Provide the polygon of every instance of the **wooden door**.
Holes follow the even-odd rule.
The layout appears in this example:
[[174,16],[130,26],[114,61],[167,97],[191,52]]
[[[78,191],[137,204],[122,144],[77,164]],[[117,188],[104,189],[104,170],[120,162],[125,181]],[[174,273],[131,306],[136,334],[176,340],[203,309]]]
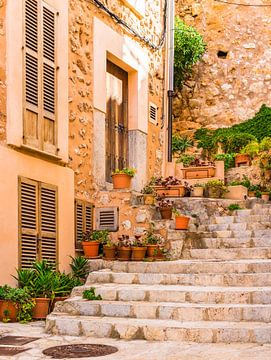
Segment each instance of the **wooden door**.
[[106,130],[106,181],[111,182],[111,172],[117,168],[121,169],[127,166],[128,156],[128,73],[109,61],[107,61],[107,72],[106,76],[107,94]]

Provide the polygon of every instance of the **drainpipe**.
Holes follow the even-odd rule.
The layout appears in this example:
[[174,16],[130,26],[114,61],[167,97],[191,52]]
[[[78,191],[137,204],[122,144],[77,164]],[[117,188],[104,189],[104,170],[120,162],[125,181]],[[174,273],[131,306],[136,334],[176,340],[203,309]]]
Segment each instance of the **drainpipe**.
[[175,0],[169,0],[169,7],[168,20],[169,38],[168,61],[168,93],[167,91],[168,97],[168,162],[172,162],[172,118],[173,112],[172,110],[173,106],[174,84],[174,43],[175,11]]

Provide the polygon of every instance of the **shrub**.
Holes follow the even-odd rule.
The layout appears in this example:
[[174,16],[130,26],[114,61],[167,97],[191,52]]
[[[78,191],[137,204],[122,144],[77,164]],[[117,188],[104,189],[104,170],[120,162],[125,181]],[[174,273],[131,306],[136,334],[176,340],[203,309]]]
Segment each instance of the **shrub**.
[[217,154],[214,159],[217,160],[223,160],[224,162],[224,166],[226,172],[229,168],[235,167],[235,154],[233,153],[228,153],[226,154]]
[[178,158],[177,163],[181,163],[180,162],[186,167],[191,166],[189,165],[195,161],[195,156],[193,155],[188,154],[184,154],[182,155]]
[[259,145],[259,150],[262,151],[267,151],[271,149],[271,137],[267,137],[263,138]]
[[172,139],[172,150],[173,154],[179,154],[183,153],[189,148],[193,146],[193,140],[186,136],[182,136],[175,134],[173,134]]
[[241,210],[241,208],[239,204],[231,204],[228,206],[228,210],[230,211]]
[[102,299],[101,295],[96,295],[95,293],[95,289],[96,288],[92,287],[88,290],[85,290],[83,293],[83,299],[90,300],[102,300]]
[[247,154],[252,158],[254,158],[259,152],[259,145],[257,141],[251,141],[251,142],[247,144],[244,148],[241,149],[240,153],[243,154]]

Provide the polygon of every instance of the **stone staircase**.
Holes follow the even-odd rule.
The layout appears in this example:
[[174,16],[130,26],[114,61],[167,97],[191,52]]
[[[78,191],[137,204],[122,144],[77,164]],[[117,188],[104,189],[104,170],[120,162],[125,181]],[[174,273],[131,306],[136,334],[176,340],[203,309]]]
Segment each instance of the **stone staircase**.
[[[106,262],[99,260],[92,266],[98,270],[90,273],[85,285],[74,289],[71,298],[57,304],[55,311],[47,317],[46,330],[55,334],[79,335],[128,339],[142,339],[162,341],[169,340],[205,343],[230,343],[234,342],[251,343],[271,343],[271,206],[267,204],[257,204],[251,209],[237,211],[231,216],[213,216],[208,223],[202,223],[197,231],[191,231],[184,242],[183,259],[163,262]],[[97,294],[101,294],[103,301],[87,301],[82,299],[82,291],[94,286]]]

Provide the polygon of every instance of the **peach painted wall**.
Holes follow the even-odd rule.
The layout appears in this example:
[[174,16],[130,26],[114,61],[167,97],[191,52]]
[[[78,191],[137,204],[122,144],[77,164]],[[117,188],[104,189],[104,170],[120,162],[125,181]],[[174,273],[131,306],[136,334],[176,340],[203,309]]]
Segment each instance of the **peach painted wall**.
[[15,284],[15,280],[10,276],[15,274],[15,270],[18,266],[18,177],[21,176],[58,186],[58,229],[59,235],[58,239],[59,249],[59,266],[61,270],[69,271],[70,255],[74,255],[74,174],[72,170],[31,156],[26,155],[6,147],[0,146],[0,196],[1,200],[0,205],[0,224],[1,228],[0,235],[1,252],[0,259],[0,285],[6,283]]

